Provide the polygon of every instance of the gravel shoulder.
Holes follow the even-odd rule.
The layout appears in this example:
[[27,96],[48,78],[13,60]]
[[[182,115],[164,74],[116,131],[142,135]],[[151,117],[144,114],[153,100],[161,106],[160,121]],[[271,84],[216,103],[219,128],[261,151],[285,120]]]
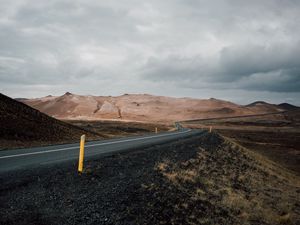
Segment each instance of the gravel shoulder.
[[14,173],[0,174],[0,224],[143,224],[300,224],[300,186],[298,177],[276,164],[258,156],[237,144],[214,133],[197,136],[170,143],[104,157],[100,159],[85,162],[85,172],[79,176],[76,172],[76,163],[70,163],[63,166],[50,166],[36,170]]

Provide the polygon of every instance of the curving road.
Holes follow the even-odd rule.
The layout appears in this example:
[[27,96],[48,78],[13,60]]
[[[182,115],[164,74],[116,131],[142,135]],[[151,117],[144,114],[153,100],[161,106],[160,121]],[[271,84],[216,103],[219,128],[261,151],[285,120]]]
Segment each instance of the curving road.
[[[0,151],[0,173],[5,172],[23,169],[30,169],[39,167],[43,165],[56,164],[63,164],[64,162],[71,161],[75,162],[78,160],[79,148],[79,143],[74,144],[54,145],[53,146],[30,148]],[[205,131],[185,129],[178,127],[178,130],[173,132],[167,132],[154,135],[135,136],[108,140],[87,142],[85,145],[85,160],[92,159],[106,155],[113,154],[117,152],[127,151],[135,149],[173,141],[205,132]]]

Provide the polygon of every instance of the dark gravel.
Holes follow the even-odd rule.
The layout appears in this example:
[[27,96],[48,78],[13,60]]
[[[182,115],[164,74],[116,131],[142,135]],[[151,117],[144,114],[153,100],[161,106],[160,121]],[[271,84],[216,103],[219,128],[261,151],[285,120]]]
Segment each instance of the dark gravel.
[[[93,224],[243,224],[272,224],[260,217],[250,218],[239,217],[241,211],[224,202],[221,194],[224,187],[220,179],[215,178],[221,174],[224,179],[224,184],[229,185],[235,191],[251,196],[251,191],[240,181],[236,175],[248,170],[254,162],[249,158],[233,151],[226,155],[224,148],[224,140],[216,134],[206,134],[201,136],[197,136],[171,143],[105,157],[85,163],[85,174],[78,175],[76,171],[76,164],[71,163],[62,167],[49,167],[36,170],[0,175],[0,224]],[[206,194],[201,197],[195,197],[196,190],[203,190]],[[190,178],[186,171],[199,171]],[[262,178],[267,182],[272,178],[267,174]],[[272,188],[266,195],[275,192]],[[206,170],[206,178],[202,176]],[[283,212],[281,216],[285,216],[287,212]],[[273,204],[270,196],[271,201],[269,205]],[[165,169],[161,165],[166,165]],[[248,181],[247,185],[252,185]],[[231,157],[234,153],[235,157]]]

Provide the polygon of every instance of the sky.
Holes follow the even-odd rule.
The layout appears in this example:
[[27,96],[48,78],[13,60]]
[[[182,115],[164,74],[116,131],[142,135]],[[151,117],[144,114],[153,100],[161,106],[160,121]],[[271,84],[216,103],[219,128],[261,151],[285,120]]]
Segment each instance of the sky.
[[111,0],[107,1],[91,0],[51,0],[47,1],[35,0],[0,0],[0,92],[12,97],[39,97],[49,95],[61,95],[68,91],[76,94],[107,95],[117,96],[127,93],[144,93],[176,97],[217,98],[244,104],[259,100],[275,103],[288,102],[300,106],[300,0],[253,0],[249,1],[233,0],[130,0]]

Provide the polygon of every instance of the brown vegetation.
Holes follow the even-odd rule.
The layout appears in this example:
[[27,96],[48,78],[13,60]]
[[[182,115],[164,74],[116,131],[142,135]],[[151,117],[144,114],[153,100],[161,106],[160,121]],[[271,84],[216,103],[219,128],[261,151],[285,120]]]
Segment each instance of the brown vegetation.
[[243,146],[248,148],[253,151],[257,152],[282,165],[292,170],[300,175],[300,110],[295,110],[286,112],[278,114],[250,117],[230,118],[196,121],[185,123],[187,127],[200,128],[207,128],[211,126],[220,133]]

